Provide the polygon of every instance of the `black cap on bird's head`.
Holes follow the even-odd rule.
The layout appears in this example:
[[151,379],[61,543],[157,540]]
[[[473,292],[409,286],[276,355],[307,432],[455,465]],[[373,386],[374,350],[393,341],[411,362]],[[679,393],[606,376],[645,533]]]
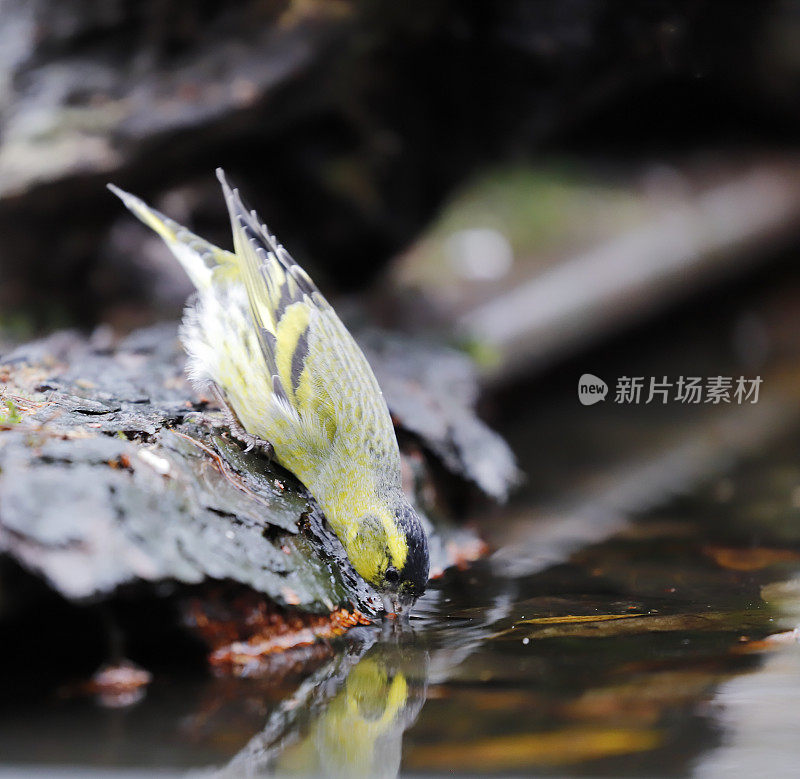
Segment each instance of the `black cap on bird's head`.
[[398,613],[406,611],[425,590],[429,573],[429,557],[427,536],[420,519],[401,492],[397,490],[395,494],[384,496],[355,522],[355,532],[344,536],[345,549],[355,570],[382,596],[387,611]]
[[412,508],[404,502],[396,511],[395,517],[397,525],[403,534],[407,545],[407,551],[403,565],[399,568],[390,566],[384,573],[384,580],[387,590],[384,597],[384,602],[388,610],[401,614],[413,605],[414,601],[424,593],[428,581],[430,564],[427,536],[418,516]]
[[409,506],[405,511],[402,523],[406,528],[406,538],[408,545],[408,552],[405,563],[400,572],[398,591],[416,597],[422,595],[427,585],[430,565],[428,543],[426,534],[418,517]]

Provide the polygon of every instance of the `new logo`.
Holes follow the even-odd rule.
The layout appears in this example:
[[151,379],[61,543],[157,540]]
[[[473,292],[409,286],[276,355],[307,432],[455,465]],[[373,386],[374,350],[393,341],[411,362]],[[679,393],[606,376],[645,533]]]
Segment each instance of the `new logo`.
[[579,400],[583,405],[588,406],[593,405],[605,399],[608,391],[608,386],[603,380],[591,374],[583,374],[580,378],[578,384],[578,394]]

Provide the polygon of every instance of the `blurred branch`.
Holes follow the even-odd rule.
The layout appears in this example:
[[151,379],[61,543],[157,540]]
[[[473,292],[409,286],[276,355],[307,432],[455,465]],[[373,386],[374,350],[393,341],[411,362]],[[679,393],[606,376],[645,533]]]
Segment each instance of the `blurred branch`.
[[172,214],[189,223],[200,220],[210,240],[228,240],[211,170],[224,164],[270,225],[320,281],[341,288],[362,286],[429,221],[448,193],[480,164],[536,151],[542,141],[583,125],[588,117],[629,91],[645,91],[673,77],[697,79],[698,60],[714,63],[713,76],[746,84],[739,75],[757,73],[751,58],[740,57],[761,34],[766,10],[755,6],[718,26],[718,14],[703,14],[704,5],[682,0],[619,10],[611,3],[580,3],[579,14],[559,2],[471,4],[450,0],[406,3],[308,2],[118,2],[95,5],[77,0],[2,0],[0,34],[0,232],[3,236],[1,306],[27,309],[38,328],[115,318],[130,327],[132,317],[145,318],[161,305],[175,313],[181,301],[151,295],[157,271],[140,259],[147,254],[143,233],[110,230],[121,214],[102,187],[107,178],[157,203],[167,193]]
[[800,220],[800,167],[793,161],[780,165],[763,164],[658,210],[648,221],[554,265],[507,292],[463,314],[456,325],[463,336],[483,344],[502,357],[490,370],[496,378],[534,366],[539,368],[560,357],[705,286],[766,259],[769,245],[788,234],[795,234]]

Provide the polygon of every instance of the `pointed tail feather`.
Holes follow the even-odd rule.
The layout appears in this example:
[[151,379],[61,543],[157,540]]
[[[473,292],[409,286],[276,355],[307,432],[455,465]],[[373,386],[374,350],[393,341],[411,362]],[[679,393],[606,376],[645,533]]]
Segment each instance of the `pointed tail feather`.
[[211,285],[215,267],[221,266],[233,270],[236,266],[234,254],[219,248],[193,233],[178,223],[156,210],[150,207],[139,198],[109,183],[107,188],[120,198],[125,206],[138,218],[160,236],[168,246],[184,268],[195,287],[200,290]]

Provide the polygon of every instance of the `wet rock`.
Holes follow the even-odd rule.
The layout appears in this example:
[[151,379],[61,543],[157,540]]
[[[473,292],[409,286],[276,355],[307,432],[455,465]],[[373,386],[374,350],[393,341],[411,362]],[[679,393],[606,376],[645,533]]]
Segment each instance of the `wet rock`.
[[122,708],[135,704],[144,697],[145,689],[152,681],[152,674],[129,660],[124,659],[114,663],[106,664],[97,670],[90,680],[84,687],[84,692],[94,695],[99,705],[108,708]]
[[[19,348],[0,360],[4,399],[15,411],[0,433],[0,549],[42,577],[57,591],[74,600],[108,596],[122,585],[170,581],[188,584],[227,579],[250,588],[282,607],[326,614],[344,606],[370,615],[380,607],[375,594],[353,570],[339,542],[305,489],[293,476],[231,437],[223,412],[196,394],[183,378],[183,357],[173,324],[141,330],[115,344],[66,332]],[[434,373],[435,349],[406,343],[381,349],[385,337],[370,336],[371,353],[399,422],[458,476],[490,488],[508,476],[493,463],[492,481],[486,479],[480,463],[481,452],[508,451],[502,441],[473,417],[474,379],[456,354],[441,354],[442,374]],[[432,526],[434,569],[443,569],[477,541],[464,529]],[[458,418],[473,427],[468,452],[459,438]],[[414,363],[420,366],[420,376],[412,381]]]
[[474,412],[478,391],[477,373],[473,364],[464,354],[432,344],[428,345],[410,339],[373,332],[363,334],[359,339],[370,359],[393,415],[400,427],[414,434],[452,471],[475,483],[480,489],[495,500],[504,501],[520,476],[514,457],[506,443],[477,417]]

